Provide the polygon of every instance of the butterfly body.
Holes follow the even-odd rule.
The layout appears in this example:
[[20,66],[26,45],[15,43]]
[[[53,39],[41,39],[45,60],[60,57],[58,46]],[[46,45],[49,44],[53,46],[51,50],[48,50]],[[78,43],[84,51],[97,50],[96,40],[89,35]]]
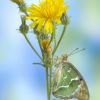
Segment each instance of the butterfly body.
[[67,55],[63,55],[57,60],[59,60],[57,64],[55,64],[55,68],[56,67],[54,72],[54,76],[53,87],[52,93],[56,98],[60,98],[61,99],[66,100],[70,99],[75,98],[79,100],[89,100],[89,92],[85,81],[80,73],[75,67],[74,65],[67,61],[68,56]]

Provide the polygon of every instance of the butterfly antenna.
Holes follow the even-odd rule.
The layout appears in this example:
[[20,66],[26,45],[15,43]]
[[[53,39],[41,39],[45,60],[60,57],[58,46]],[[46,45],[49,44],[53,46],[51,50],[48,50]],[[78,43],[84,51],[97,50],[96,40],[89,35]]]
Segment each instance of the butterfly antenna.
[[75,51],[79,50],[79,48],[77,48],[75,49],[68,54],[68,56],[72,55]]
[[71,52],[68,56],[70,56],[83,51],[87,49],[84,48],[79,50],[79,48],[77,48]]

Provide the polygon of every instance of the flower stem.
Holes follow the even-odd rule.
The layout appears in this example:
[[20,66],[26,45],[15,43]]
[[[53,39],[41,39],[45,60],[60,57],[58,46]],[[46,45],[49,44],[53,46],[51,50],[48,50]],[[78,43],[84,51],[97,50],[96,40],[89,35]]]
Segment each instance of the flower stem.
[[59,40],[56,46],[53,51],[52,55],[54,55],[59,46],[62,39],[66,30],[66,26],[68,25],[64,25],[63,31]]
[[50,96],[49,89],[49,84],[48,75],[49,77],[48,72],[48,67],[46,65],[46,81],[47,93],[48,100],[50,100]]
[[37,38],[40,49],[42,54],[43,59],[44,61],[44,57],[43,52],[44,52],[41,45],[40,38],[37,34]]
[[27,42],[30,46],[32,49],[40,59],[42,62],[42,58],[41,57],[33,46],[26,35],[25,33],[24,36]]
[[49,94],[51,97],[51,93],[52,81],[52,67],[50,67],[50,90]]
[[55,29],[54,27],[54,31],[53,33],[54,43],[54,48],[56,48],[56,39],[55,28],[56,28],[54,24]]

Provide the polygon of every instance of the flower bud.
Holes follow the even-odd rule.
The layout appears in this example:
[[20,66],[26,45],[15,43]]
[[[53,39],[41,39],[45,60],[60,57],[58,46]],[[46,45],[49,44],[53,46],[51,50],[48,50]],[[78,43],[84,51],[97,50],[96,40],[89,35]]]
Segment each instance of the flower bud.
[[25,3],[24,0],[10,0],[15,3],[19,6],[20,11],[26,13],[26,10],[27,8]]
[[13,2],[19,5],[23,2],[25,1],[21,0],[10,0]]
[[41,41],[42,48],[46,51],[47,51],[47,48],[49,44],[49,40],[44,39],[44,40]]
[[44,52],[44,62],[48,65],[46,66],[51,67],[52,63],[52,48],[50,44],[49,45],[50,41],[51,40],[45,39],[43,40],[41,40],[41,45]]
[[24,34],[28,33],[29,27],[26,23],[26,19],[25,16],[21,16],[21,19],[22,23],[19,29],[22,34]]
[[19,8],[21,12],[26,13],[26,9],[27,9],[26,5],[23,1],[21,4],[20,2]]
[[61,19],[62,24],[65,25],[69,24],[69,17],[65,14],[67,13],[63,13]]

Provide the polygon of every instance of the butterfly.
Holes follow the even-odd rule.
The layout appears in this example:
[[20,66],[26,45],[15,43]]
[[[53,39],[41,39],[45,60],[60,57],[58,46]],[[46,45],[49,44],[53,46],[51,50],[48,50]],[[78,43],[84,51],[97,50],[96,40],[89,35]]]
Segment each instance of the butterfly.
[[80,51],[74,52],[79,49],[77,48],[68,55],[66,54],[63,55],[57,58],[58,59],[55,65],[54,66],[55,70],[54,71],[53,79],[52,88],[52,94],[55,95],[53,96],[62,100],[67,100],[75,98],[75,99],[80,100],[89,100],[89,91],[86,83],[83,77],[79,71],[77,70],[73,64],[67,61],[68,57],[68,56],[76,53]]

